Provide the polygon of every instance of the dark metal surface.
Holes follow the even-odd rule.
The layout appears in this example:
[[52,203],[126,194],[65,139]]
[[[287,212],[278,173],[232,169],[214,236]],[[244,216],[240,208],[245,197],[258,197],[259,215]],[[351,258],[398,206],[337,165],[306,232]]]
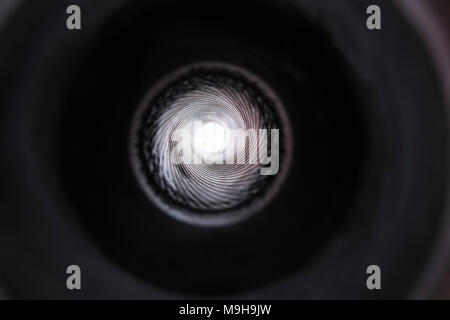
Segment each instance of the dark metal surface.
[[[213,6],[200,1],[185,1],[160,11],[160,1],[59,1],[25,2],[6,0],[0,1],[0,252],[0,281],[11,298],[158,298],[216,296],[260,298],[449,298],[450,214],[449,207],[449,103],[450,99],[449,40],[449,1],[399,0],[401,11],[390,1],[382,1],[383,31],[370,34],[364,27],[364,11],[370,1],[292,1],[271,3],[267,8],[251,2],[247,5],[233,1]],[[258,216],[234,227],[199,231],[163,216],[143,198],[128,166],[127,137],[131,115],[149,86],[173,67],[213,56],[243,65],[265,78],[284,101],[295,132],[295,168],[278,196]],[[83,7],[83,33],[69,33],[65,29],[65,7],[75,2]],[[371,263],[383,266],[383,292],[377,295],[365,289],[365,267]],[[84,291],[70,293],[65,287],[65,266],[78,263],[83,270]]]

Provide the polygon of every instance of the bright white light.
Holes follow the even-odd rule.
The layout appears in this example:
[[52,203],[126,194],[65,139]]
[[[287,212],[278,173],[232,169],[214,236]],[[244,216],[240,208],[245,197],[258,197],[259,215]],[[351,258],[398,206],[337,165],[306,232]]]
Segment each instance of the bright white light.
[[196,151],[203,154],[208,153],[212,154],[225,152],[227,144],[227,128],[225,126],[217,122],[211,121],[199,125],[194,132],[193,143]]

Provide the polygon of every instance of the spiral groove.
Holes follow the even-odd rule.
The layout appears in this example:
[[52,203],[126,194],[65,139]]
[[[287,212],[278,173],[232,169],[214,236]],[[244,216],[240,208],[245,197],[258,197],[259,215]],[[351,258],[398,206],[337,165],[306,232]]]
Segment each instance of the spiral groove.
[[[178,75],[161,90],[156,90],[146,102],[140,118],[141,125],[137,131],[136,146],[140,161],[140,171],[145,173],[146,186],[150,186],[150,194],[157,204],[177,217],[183,212],[184,221],[187,216],[206,217],[208,221],[214,220],[224,220],[223,214],[230,216],[230,212],[238,210],[248,212],[255,202],[262,202],[267,196],[275,177],[260,174],[260,170],[263,165],[258,162],[258,150],[270,148],[270,139],[258,139],[258,129],[280,129],[282,125],[274,100],[265,95],[262,89],[239,70],[212,65],[192,68]],[[237,144],[231,149],[226,149],[234,137],[229,133],[239,129],[246,133],[248,129],[255,129],[255,136],[250,130],[245,144]],[[286,148],[282,147],[281,156],[285,156]],[[190,158],[184,150],[192,151]],[[181,132],[185,135],[181,138],[177,135]],[[282,133],[280,140],[286,138]]]

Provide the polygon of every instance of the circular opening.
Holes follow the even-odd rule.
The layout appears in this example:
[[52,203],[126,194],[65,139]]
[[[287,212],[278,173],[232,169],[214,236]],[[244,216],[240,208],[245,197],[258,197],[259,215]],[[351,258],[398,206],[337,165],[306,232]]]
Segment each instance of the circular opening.
[[279,99],[269,87],[254,75],[238,67],[222,63],[203,63],[186,67],[171,73],[152,88],[140,104],[133,118],[130,136],[130,147],[131,161],[136,177],[144,191],[154,203],[166,213],[184,222],[203,226],[224,225],[237,222],[262,208],[276,195],[288,171],[292,153],[292,135],[286,113]]
[[[212,12],[201,6],[180,4],[177,10],[164,5],[142,9],[122,10],[116,24],[108,26],[81,68],[65,100],[66,107],[61,128],[62,173],[67,191],[89,233],[118,264],[151,284],[176,291],[197,294],[229,294],[257,288],[301,270],[318,254],[343,223],[353,215],[353,204],[370,146],[364,114],[364,104],[357,94],[358,83],[354,78],[352,70],[322,31],[305,19],[300,12],[252,3],[242,3],[238,10],[233,4]],[[254,175],[261,181],[250,188],[255,194],[231,191],[236,197],[225,203],[222,198],[204,200],[205,193],[187,187],[183,199],[178,191],[168,195],[163,180],[157,181],[149,164],[156,165],[151,146],[157,145],[154,138],[171,136],[153,134],[164,128],[153,121],[192,93],[192,79],[196,86],[208,84],[240,99],[254,110],[252,120],[269,124],[261,127],[281,129],[280,161],[287,161],[291,145],[292,159],[289,169],[280,162],[280,172],[275,175]],[[198,114],[205,124],[214,121],[232,127],[241,123],[220,108],[213,113]],[[291,124],[292,144],[286,143],[289,129],[283,113]],[[188,172],[184,169],[176,171],[180,177]],[[178,215],[168,214],[175,207]],[[130,162],[130,154],[138,157]]]

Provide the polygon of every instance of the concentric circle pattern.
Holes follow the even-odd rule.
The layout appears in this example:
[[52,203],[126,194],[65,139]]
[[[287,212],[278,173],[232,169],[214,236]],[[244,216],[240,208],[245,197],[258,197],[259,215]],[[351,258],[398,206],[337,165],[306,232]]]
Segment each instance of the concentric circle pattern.
[[[277,189],[278,175],[284,176],[283,162],[288,158],[287,135],[289,129],[281,106],[273,92],[260,80],[253,75],[236,67],[225,65],[208,64],[194,66],[177,71],[154,88],[144,100],[137,113],[132,135],[134,160],[136,172],[151,199],[166,212],[184,221],[203,224],[225,223],[235,221],[254,212],[266,202]],[[268,156],[280,156],[280,170],[274,175],[262,175],[260,169],[271,165],[261,163],[258,150],[265,150]],[[279,134],[280,150],[279,154],[271,154],[272,136],[271,129],[280,129]],[[236,133],[245,133],[247,138],[243,140],[237,139]],[[259,129],[266,129],[265,134],[260,133]]]

